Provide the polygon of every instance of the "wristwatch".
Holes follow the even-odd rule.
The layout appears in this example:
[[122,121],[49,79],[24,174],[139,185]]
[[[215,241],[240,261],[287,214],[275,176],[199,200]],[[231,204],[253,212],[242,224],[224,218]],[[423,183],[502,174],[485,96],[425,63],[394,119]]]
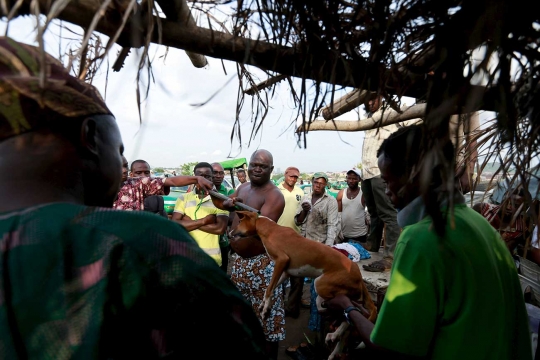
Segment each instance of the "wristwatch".
[[352,323],[350,319],[349,314],[351,311],[356,311],[360,312],[361,315],[362,313],[362,311],[358,308],[354,306],[348,306],[344,311],[344,315],[346,319],[346,320],[349,324],[353,324]]

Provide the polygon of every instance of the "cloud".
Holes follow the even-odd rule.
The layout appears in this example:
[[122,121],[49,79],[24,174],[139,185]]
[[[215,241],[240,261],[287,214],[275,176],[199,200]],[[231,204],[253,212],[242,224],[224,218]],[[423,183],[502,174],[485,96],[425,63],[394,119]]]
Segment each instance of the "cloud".
[[215,150],[215,151],[210,154],[213,155],[218,155],[222,154],[222,151],[220,150]]

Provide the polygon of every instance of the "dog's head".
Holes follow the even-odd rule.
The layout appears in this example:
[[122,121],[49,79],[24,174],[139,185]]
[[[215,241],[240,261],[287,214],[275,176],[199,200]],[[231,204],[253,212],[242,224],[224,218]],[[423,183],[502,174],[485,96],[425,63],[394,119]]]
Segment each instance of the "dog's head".
[[236,236],[245,237],[257,235],[256,227],[256,223],[258,216],[256,213],[247,211],[236,211],[237,216],[238,216],[240,221],[236,229],[231,232],[231,236]]

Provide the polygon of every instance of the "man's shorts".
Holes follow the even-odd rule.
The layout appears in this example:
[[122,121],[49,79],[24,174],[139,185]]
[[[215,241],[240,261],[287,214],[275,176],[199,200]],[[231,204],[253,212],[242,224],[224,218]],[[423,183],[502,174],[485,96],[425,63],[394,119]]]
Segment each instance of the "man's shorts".
[[285,339],[285,316],[283,287],[279,286],[275,289],[272,298],[272,306],[266,321],[261,318],[259,307],[263,301],[265,292],[270,282],[274,268],[274,263],[266,254],[262,254],[255,257],[245,259],[234,253],[234,262],[232,268],[231,280],[232,280],[246,300],[250,302],[255,313],[261,322],[267,341],[279,341]]

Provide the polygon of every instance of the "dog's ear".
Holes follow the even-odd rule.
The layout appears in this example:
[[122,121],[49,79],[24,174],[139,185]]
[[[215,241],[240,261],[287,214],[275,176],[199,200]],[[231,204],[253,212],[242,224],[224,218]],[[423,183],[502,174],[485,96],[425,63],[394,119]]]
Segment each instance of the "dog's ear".
[[236,211],[236,213],[239,219],[241,220],[245,217],[247,212],[245,211]]

